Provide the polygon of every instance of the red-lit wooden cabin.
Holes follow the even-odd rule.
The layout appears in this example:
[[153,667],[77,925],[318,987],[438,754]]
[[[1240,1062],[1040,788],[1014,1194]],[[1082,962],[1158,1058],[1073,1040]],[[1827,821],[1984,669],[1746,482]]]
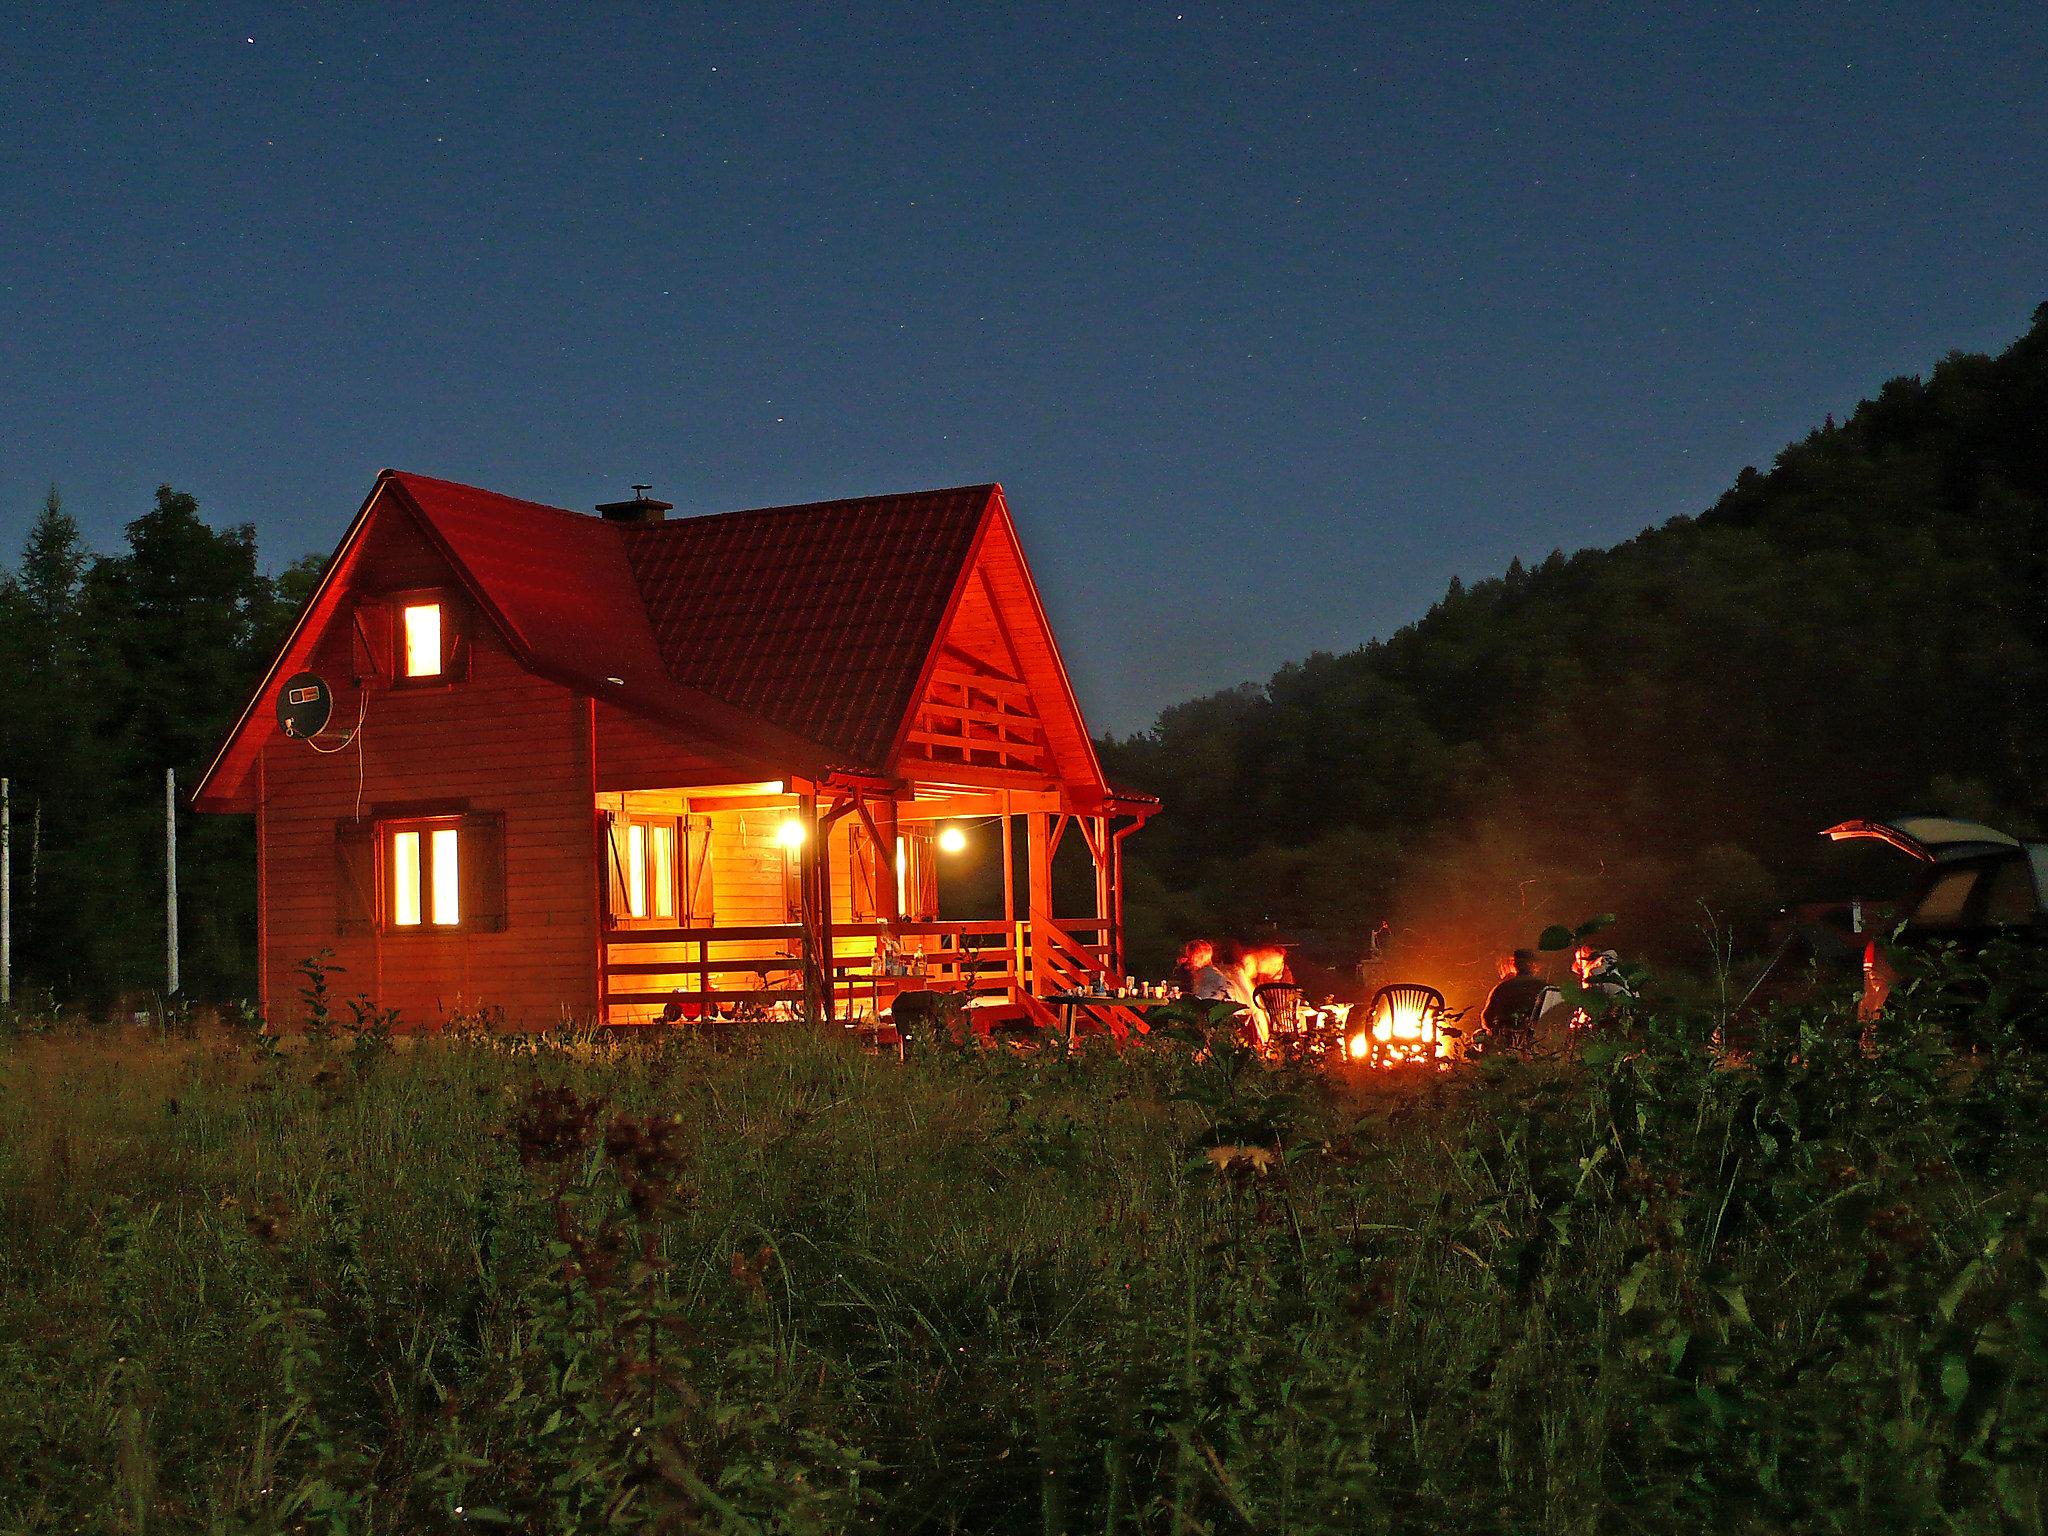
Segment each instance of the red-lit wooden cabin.
[[[703,1017],[739,1005],[831,998],[837,1018],[883,1010],[904,986],[967,990],[1048,1018],[1038,999],[1121,963],[1121,839],[1157,806],[1105,782],[998,485],[681,518],[644,497],[586,515],[390,470],[380,475],[302,617],[193,797],[196,809],[257,817],[262,1007],[280,1025],[299,1016],[299,963],[329,950],[341,996],[364,994],[418,1028],[475,1010],[518,1027]],[[979,855],[1003,860],[1001,914],[942,921],[937,886],[949,828],[972,828]],[[286,735],[276,713],[283,681],[315,672],[334,695],[330,723],[309,741]],[[1085,844],[1094,871],[1092,911],[1054,914],[1052,860],[1066,838]],[[915,975],[884,975],[877,948],[911,955]]]

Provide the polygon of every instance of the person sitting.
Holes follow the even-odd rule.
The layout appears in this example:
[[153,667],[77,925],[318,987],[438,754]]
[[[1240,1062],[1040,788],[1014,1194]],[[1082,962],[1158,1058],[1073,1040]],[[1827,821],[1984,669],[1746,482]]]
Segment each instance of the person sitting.
[[1265,1038],[1260,1042],[1269,1044],[1272,1034],[1283,1029],[1293,1031],[1299,1024],[1301,990],[1294,977],[1285,946],[1276,941],[1253,946],[1255,969],[1253,988],[1265,1030]]
[[1534,950],[1518,949],[1501,959],[1499,981],[1489,994],[1482,1009],[1482,1020],[1492,1042],[1505,1049],[1525,1050],[1530,1046],[1536,1021],[1561,1000],[1561,994],[1542,977],[1540,958]]
[[1581,986],[1590,991],[1598,992],[1617,1002],[1633,1000],[1633,990],[1621,971],[1618,953],[1614,949],[1596,950],[1592,944],[1580,944],[1574,952],[1572,969]]
[[1215,952],[1215,945],[1207,938],[1195,938],[1189,940],[1181,947],[1170,977],[1171,982],[1183,997],[1195,997],[1197,979],[1201,972],[1212,964]]
[[1212,962],[1197,974],[1194,995],[1197,999],[1234,1004],[1240,1012],[1242,1025],[1251,1043],[1262,1045],[1270,1035],[1256,993],[1263,957],[1261,950],[1234,940],[1225,940],[1214,948]]

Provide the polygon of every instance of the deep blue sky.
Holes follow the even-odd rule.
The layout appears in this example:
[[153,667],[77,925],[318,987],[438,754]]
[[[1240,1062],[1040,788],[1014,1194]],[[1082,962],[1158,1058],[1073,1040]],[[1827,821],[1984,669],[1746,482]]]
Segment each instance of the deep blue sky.
[[1161,705],[1390,631],[1424,611],[1452,576],[1617,538],[1710,501],[1740,467],[1950,348],[1998,349],[2048,296],[2048,5],[1938,5],[1349,7],[1324,11],[1202,6],[687,9],[223,7],[15,8],[0,41],[0,539],[10,561],[50,480],[103,549],[164,480],[196,493],[215,522],[255,521],[269,564],[332,545],[379,466],[406,467],[582,509],[640,479],[691,511],[1000,478],[1097,726],[1135,728]]

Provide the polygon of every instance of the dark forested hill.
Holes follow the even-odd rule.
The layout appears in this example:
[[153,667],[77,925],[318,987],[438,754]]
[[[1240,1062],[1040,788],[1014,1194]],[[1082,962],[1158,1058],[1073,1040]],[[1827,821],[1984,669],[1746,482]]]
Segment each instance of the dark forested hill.
[[1950,355],[1925,379],[1895,378],[1849,416],[1784,449],[1768,473],[1746,468],[1715,506],[1628,541],[1451,589],[1424,619],[1381,642],[1288,665],[1270,680],[1175,706],[1147,734],[1101,743],[1111,774],[1163,797],[1167,811],[1129,844],[1132,938],[1153,959],[1178,934],[1276,926],[1327,933],[1339,950],[1383,918],[1449,963],[1481,970],[1496,945],[1599,909],[1621,912],[1623,944],[1672,954],[1695,948],[1708,910],[1749,930],[1771,906],[1841,882],[1816,831],[1843,817],[1931,808],[2032,825],[2048,791],[2048,304],[2002,356]]

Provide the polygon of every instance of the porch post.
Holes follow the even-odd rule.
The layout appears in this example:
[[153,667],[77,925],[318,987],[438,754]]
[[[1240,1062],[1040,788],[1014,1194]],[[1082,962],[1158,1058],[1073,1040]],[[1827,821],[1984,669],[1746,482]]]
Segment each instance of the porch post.
[[1010,792],[1004,789],[1001,793],[1001,839],[1003,898],[1003,918],[1007,930],[1006,939],[1010,952],[1010,1002],[1017,1005],[1029,989],[1025,972],[1025,951],[1017,923],[1015,893],[1015,872]]
[[1048,995],[1053,989],[1051,958],[1053,950],[1050,934],[1055,926],[1052,896],[1052,845],[1050,836],[1052,813],[1033,811],[1026,814],[1027,844],[1027,906],[1031,945],[1031,985],[1036,996]]

